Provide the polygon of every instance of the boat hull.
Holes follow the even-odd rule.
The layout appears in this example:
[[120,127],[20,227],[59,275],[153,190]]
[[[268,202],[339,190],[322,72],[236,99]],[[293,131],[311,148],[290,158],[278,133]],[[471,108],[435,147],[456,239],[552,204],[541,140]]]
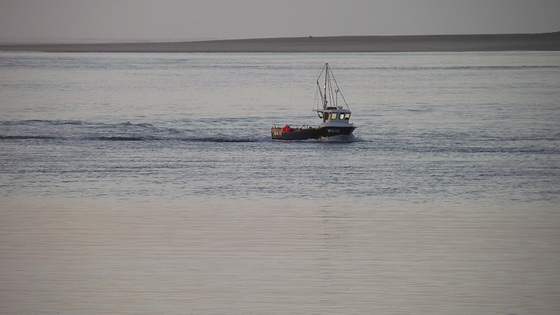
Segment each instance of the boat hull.
[[282,128],[277,128],[275,127],[271,128],[271,133],[272,139],[279,140],[298,140],[317,139],[333,137],[338,136],[350,136],[356,127],[350,126],[345,126],[343,127],[320,127],[298,128],[293,128],[289,131],[283,131]]

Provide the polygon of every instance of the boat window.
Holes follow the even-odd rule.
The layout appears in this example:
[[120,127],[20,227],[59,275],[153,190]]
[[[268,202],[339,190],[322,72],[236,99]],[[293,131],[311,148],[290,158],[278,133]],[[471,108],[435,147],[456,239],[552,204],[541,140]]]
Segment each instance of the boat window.
[[349,119],[351,114],[350,113],[346,113],[344,119],[348,120]]
[[331,118],[331,120],[335,120],[337,117],[337,113],[332,113]]

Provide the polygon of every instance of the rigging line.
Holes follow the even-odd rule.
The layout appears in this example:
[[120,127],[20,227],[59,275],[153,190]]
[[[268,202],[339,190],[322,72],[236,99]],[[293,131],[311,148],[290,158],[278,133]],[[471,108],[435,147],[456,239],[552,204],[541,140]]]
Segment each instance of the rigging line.
[[319,97],[320,91],[318,88],[315,92],[314,108],[313,109],[314,111],[318,111],[320,109],[319,104]]
[[347,108],[350,109],[350,108],[347,102],[346,101],[344,96],[340,88],[339,87],[334,75],[334,74],[331,73],[332,78],[335,83],[336,87],[340,94]]
[[[318,92],[319,93],[321,97],[321,103],[325,102],[324,101],[324,97],[322,92],[321,89],[319,82],[319,80],[317,80],[317,87],[316,96]],[[321,105],[323,105],[322,103]]]

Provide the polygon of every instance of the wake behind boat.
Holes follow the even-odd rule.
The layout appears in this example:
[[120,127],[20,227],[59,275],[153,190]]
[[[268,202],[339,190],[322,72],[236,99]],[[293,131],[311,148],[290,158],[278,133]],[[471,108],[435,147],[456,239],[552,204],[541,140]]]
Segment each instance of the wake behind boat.
[[[317,80],[317,85],[318,91],[316,95],[316,105],[314,109],[317,113],[322,122],[319,126],[308,126],[294,127],[287,124],[283,126],[274,125],[271,129],[271,133],[272,139],[279,140],[295,140],[318,139],[337,137],[346,137],[350,136],[356,127],[349,121],[351,114],[349,107],[344,98],[327,62],[321,72]],[[339,94],[345,106],[338,106],[338,100]],[[322,82],[323,86],[319,83]]]

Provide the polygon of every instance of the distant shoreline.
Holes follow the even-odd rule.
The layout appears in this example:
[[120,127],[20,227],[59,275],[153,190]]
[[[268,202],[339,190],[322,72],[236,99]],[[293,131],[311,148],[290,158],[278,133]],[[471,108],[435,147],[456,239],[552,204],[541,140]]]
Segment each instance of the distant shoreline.
[[258,39],[216,40],[181,42],[114,43],[98,43],[8,44],[0,44],[0,51],[32,51],[55,52],[221,52],[225,53],[230,52],[415,52],[508,51],[560,51],[560,32],[553,33],[525,34],[458,35],[388,36],[353,36],[319,37],[268,38]]

